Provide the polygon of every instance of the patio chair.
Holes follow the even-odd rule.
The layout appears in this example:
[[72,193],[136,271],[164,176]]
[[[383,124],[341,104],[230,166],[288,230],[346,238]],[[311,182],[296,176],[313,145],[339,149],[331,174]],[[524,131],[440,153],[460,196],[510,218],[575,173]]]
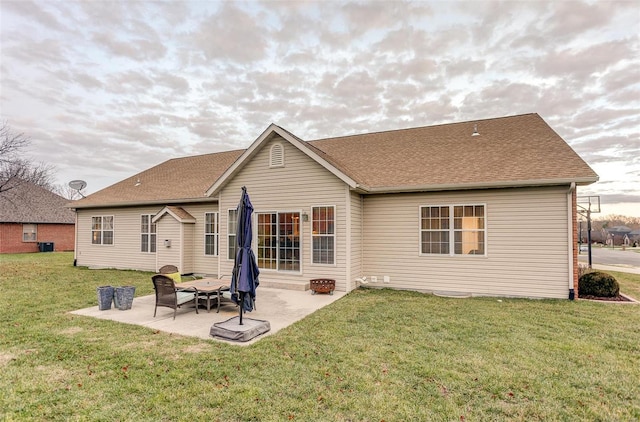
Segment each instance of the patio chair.
[[[178,268],[174,265],[163,265],[158,271],[159,274],[165,275],[173,279],[177,283],[183,282],[183,277],[180,273]],[[194,280],[198,278],[192,275],[187,277]]]
[[173,279],[163,274],[158,274],[151,277],[154,285],[156,299],[154,311],[154,319],[157,311],[157,307],[168,307],[174,309],[174,315],[173,319],[175,320],[177,309],[183,305],[193,302],[195,306],[196,313],[198,313],[198,308],[197,304],[198,292],[197,288],[193,287],[181,289],[177,288]]
[[[217,313],[219,313],[221,305],[230,304],[236,307],[237,309],[238,305],[238,304],[232,300],[232,296],[230,291],[228,289],[224,290],[221,290],[218,295],[217,300]],[[218,278],[222,281],[225,277],[230,278],[232,277],[230,276],[222,275]]]

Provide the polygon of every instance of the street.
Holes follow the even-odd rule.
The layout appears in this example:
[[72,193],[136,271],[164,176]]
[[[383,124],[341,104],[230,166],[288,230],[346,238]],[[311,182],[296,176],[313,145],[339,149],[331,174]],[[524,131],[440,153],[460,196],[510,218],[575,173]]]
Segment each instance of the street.
[[[623,251],[621,246],[617,246],[613,249],[609,247],[602,247],[596,246],[592,248],[592,260],[593,264],[608,265],[619,265],[640,267],[640,248],[627,248],[627,250]],[[580,251],[579,256],[579,262],[584,263],[588,262],[588,251]]]

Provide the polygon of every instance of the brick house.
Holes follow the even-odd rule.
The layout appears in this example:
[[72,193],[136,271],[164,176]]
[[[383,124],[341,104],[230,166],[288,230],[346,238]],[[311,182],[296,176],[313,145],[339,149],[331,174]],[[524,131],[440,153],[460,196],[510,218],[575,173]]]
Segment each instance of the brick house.
[[75,240],[75,212],[67,207],[69,200],[32,183],[16,179],[10,179],[5,185],[0,193],[0,253],[18,253],[39,252],[41,243],[52,244],[43,249],[53,246],[55,251],[69,251],[74,250]]

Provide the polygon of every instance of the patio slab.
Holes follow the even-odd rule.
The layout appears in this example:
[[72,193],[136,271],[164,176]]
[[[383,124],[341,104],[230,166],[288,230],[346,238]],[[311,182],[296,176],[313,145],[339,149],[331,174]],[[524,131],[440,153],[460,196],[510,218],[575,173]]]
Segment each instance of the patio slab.
[[199,308],[198,314],[191,308],[178,309],[175,321],[173,317],[173,310],[169,308],[159,307],[155,319],[154,315],[155,295],[135,297],[131,309],[122,311],[116,308],[100,311],[98,306],[72,311],[72,314],[116,321],[123,323],[138,325],[165,332],[240,345],[249,345],[288,326],[323,307],[343,297],[347,293],[335,291],[333,295],[323,294],[312,295],[310,291],[298,291],[264,287],[257,289],[256,310],[243,314],[247,318],[269,321],[271,327],[270,331],[245,343],[233,342],[211,337],[210,332],[211,326],[217,322],[221,322],[238,315],[238,309],[232,302],[224,301],[218,314],[215,308],[208,312],[203,308]]

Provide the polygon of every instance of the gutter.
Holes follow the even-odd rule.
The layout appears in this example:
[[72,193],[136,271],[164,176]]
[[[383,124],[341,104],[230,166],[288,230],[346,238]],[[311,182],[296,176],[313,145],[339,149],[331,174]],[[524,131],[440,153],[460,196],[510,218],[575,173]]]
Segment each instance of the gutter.
[[418,185],[416,186],[397,186],[375,187],[367,187],[361,184],[359,188],[367,193],[403,193],[414,192],[437,191],[469,190],[476,189],[510,188],[521,187],[551,186],[555,186],[571,184],[575,188],[576,185],[587,185],[596,182],[599,178],[585,177],[583,178],[561,179],[518,180],[514,181],[480,182],[472,183]]
[[107,208],[110,207],[132,207],[137,206],[160,205],[177,205],[189,203],[205,203],[218,202],[220,198],[214,197],[205,197],[201,198],[179,199],[164,199],[144,201],[122,202],[112,203],[89,204],[85,205],[71,204],[66,207],[73,209]]
[[569,283],[569,300],[575,300],[574,281],[574,264],[573,260],[574,254],[573,234],[574,230],[573,223],[573,194],[576,188],[576,183],[572,182],[568,191],[567,192],[567,204],[568,236],[568,265],[569,275],[568,279]]

